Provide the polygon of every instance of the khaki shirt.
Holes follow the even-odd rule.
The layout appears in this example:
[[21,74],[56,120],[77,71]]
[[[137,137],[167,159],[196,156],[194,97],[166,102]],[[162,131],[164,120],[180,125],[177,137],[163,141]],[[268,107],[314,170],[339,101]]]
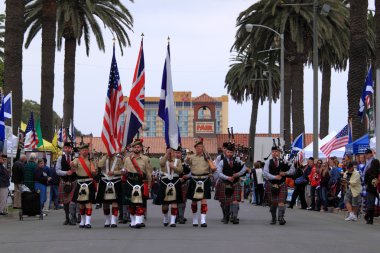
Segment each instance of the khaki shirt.
[[[152,166],[151,166],[149,157],[143,155],[141,153],[139,157],[136,157],[136,161],[138,165],[141,170],[146,176],[149,183],[149,185],[152,179],[152,170],[153,172]],[[131,158],[131,157],[135,155],[133,153],[132,155],[127,157],[125,160],[124,166],[126,170],[130,173],[138,173],[133,164]]]
[[[174,163],[174,165],[175,167],[173,172],[179,175],[180,174],[183,172],[183,169],[181,160],[177,159],[175,159],[169,163]],[[161,172],[167,174],[168,174],[167,164],[168,158],[166,154],[164,155],[166,156],[161,157],[159,163],[161,168]]]
[[[108,172],[112,170],[113,170],[115,176],[116,175],[121,175],[121,171],[123,167],[123,163],[121,159],[118,157],[114,156],[110,158],[109,157],[108,155],[104,155],[100,161],[99,162],[97,167],[101,169],[101,173],[107,175]],[[114,162],[115,162],[115,166],[114,167]],[[107,172],[107,167],[108,167],[108,171]],[[107,165],[108,162],[108,166]],[[116,160],[116,163],[115,161]]]
[[210,173],[210,169],[208,161],[206,161],[203,155],[199,155],[194,154],[194,155],[189,156],[189,160],[187,162],[190,166],[192,175],[203,175],[208,174]]
[[[84,177],[88,177],[88,176],[85,170],[82,166],[80,162],[79,163],[79,158],[75,158],[73,161],[74,166],[73,166],[76,170],[76,172],[77,176]],[[87,166],[90,171],[90,173],[95,174],[96,172],[95,165],[93,161],[91,159],[91,162],[88,158],[84,158],[84,160]]]

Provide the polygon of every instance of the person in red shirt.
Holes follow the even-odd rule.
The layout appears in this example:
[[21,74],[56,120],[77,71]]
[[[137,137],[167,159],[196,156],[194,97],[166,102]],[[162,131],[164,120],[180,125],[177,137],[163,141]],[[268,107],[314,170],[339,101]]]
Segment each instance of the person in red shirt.
[[322,164],[322,160],[319,159],[316,164],[316,165],[313,166],[311,172],[308,177],[309,177],[310,187],[311,185],[311,202],[310,207],[307,208],[307,210],[313,210],[320,211],[316,209],[316,196],[318,196],[317,191],[317,190],[319,187],[321,178],[320,173],[320,169]]

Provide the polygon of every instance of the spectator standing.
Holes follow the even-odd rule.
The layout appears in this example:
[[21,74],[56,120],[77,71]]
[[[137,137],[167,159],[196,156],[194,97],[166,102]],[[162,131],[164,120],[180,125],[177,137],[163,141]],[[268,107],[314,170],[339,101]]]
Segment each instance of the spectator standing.
[[379,182],[378,177],[379,179],[380,169],[380,164],[379,160],[375,159],[372,159],[371,165],[370,165],[368,170],[366,170],[365,177],[366,193],[367,191],[366,200],[366,213],[365,217],[367,224],[373,224],[374,211],[375,203],[376,198],[378,198],[379,194],[377,190],[377,186]]
[[14,163],[12,169],[12,179],[11,179],[14,184],[14,191],[13,208],[17,209],[21,208],[21,186],[24,182],[24,172],[27,159],[26,155],[22,154],[19,160]]
[[309,179],[311,190],[311,202],[310,207],[307,208],[307,210],[314,210],[319,211],[317,207],[316,209],[316,197],[318,196],[318,192],[317,192],[319,187],[321,178],[320,177],[320,168],[322,164],[322,160],[318,160],[317,163],[317,165],[312,167],[311,172],[308,177]]
[[322,164],[321,169],[321,178],[320,182],[319,195],[318,208],[323,212],[328,210],[328,193],[330,176],[328,164],[327,162],[326,162]]
[[36,160],[37,158],[35,153],[31,153],[29,157],[29,159],[25,167],[24,168],[24,184],[32,191],[34,191],[35,190],[34,185],[35,185],[34,181],[34,172],[37,167]]
[[254,193],[256,200],[256,205],[259,206],[263,204],[264,190],[264,184],[263,171],[260,162],[256,162],[254,165],[254,169],[252,174],[253,176]]
[[50,194],[49,209],[52,209],[52,205],[54,202],[54,209],[57,210],[59,206],[59,196],[58,192],[60,177],[57,175],[55,167],[54,166],[50,168],[49,169],[49,174],[51,178],[50,182],[49,180],[50,190]]
[[0,158],[0,215],[6,215],[6,209],[8,193],[8,188],[10,185],[10,171],[4,166],[4,162],[6,165],[6,161],[7,157],[4,153]]
[[[297,199],[297,197],[299,197],[301,204],[301,209],[307,209],[307,203],[305,197],[305,188],[309,181],[308,178],[314,165],[314,158],[310,157],[307,162],[307,166],[303,167],[305,168],[299,167],[296,171],[296,173],[294,177],[295,181],[295,187],[294,192],[293,192],[291,201],[289,204],[289,208],[293,208],[294,205]],[[304,180],[298,180],[296,179],[301,179],[300,178]]]
[[34,176],[35,180],[35,189],[38,193],[38,190],[40,195],[40,200],[41,210],[42,210],[47,199],[46,192],[48,183],[51,179],[44,170],[44,168],[45,164],[43,159],[38,159],[38,162],[37,167],[35,170]]
[[344,202],[349,213],[348,217],[344,220],[349,221],[357,221],[357,216],[358,208],[361,202],[361,180],[359,172],[356,169],[357,165],[356,162],[351,162],[347,164],[346,171],[343,177],[342,184],[342,188],[345,189]]

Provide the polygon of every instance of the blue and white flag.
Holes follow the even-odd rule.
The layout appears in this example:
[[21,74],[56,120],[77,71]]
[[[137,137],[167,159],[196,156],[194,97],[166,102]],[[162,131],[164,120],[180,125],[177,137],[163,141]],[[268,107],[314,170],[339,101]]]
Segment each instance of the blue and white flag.
[[174,148],[172,149],[177,149],[180,143],[181,143],[179,129],[177,121],[174,100],[172,84],[171,68],[170,57],[170,47],[168,43],[167,50],[167,54],[164,67],[163,74],[159,107],[158,115],[165,123],[165,139],[167,147]]
[[304,134],[302,133],[297,137],[295,138],[291,146],[292,151],[298,151],[303,149],[304,145]]
[[12,117],[12,93],[10,93],[6,96],[5,96],[3,100],[4,104],[3,103],[4,109],[4,117],[7,119],[11,119]]
[[4,107],[4,102],[5,98],[4,100],[3,98],[1,107],[0,112],[0,141],[5,141],[5,118],[4,113],[5,115],[4,109],[5,105]]
[[374,92],[374,87],[373,89],[374,82],[372,76],[372,67],[370,67],[367,74],[365,82],[365,85],[360,99],[359,106],[359,110],[358,114],[363,120],[365,110],[371,107],[371,96]]

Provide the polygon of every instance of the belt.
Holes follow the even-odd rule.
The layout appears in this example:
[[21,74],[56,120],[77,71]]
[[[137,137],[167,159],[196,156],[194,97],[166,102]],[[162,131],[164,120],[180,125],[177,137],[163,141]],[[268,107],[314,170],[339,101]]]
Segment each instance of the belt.
[[206,175],[199,176],[193,175],[190,176],[194,179],[205,179],[210,178],[208,177],[210,176]]
[[173,176],[171,176],[164,174],[165,175],[161,176],[161,179],[171,179],[169,180],[176,178],[180,177],[179,176],[178,174],[173,174]]
[[86,178],[84,179],[77,179],[78,184],[79,183],[83,183],[92,182],[93,180],[94,179]]

